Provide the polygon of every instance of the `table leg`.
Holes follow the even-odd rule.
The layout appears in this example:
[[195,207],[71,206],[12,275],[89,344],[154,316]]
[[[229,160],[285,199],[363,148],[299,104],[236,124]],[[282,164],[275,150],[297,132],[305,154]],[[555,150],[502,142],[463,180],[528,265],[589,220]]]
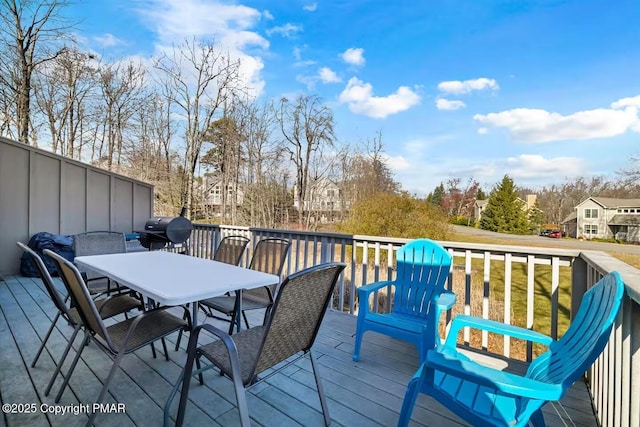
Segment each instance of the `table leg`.
[[199,301],[195,301],[191,304],[192,306],[192,328],[194,328],[198,325],[197,320],[197,315],[199,307],[198,302]]

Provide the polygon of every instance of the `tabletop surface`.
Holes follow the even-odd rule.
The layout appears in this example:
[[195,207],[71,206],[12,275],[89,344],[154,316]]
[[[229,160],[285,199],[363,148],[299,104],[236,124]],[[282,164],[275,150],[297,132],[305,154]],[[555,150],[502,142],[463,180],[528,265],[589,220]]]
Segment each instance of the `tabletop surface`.
[[137,291],[163,305],[180,305],[220,295],[239,289],[249,289],[279,283],[279,277],[273,275],[202,258],[162,251],[139,252],[75,257],[75,264],[80,268],[94,271],[110,278],[122,285]]

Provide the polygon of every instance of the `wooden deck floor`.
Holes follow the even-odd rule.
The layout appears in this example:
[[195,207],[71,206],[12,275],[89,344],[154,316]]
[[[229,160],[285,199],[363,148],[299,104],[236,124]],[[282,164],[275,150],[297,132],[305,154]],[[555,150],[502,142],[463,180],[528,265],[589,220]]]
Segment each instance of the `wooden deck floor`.
[[[0,399],[2,403],[36,404],[36,412],[27,414],[2,413],[0,426],[62,426],[69,427],[86,424],[87,415],[43,413],[42,409],[72,410],[95,399],[111,365],[109,358],[92,344],[86,349],[59,406],[54,406],[53,397],[44,397],[44,389],[54,366],[52,357],[58,359],[72,330],[61,320],[36,367],[30,368],[31,362],[56,312],[39,280],[10,275],[0,282]],[[319,363],[333,426],[391,426],[396,425],[407,382],[417,368],[417,357],[414,347],[374,333],[366,334],[359,363],[351,362],[355,317],[342,313],[328,312],[313,350]],[[149,348],[145,348],[125,357],[111,385],[107,403],[124,403],[124,413],[99,414],[95,422],[99,426],[162,426],[162,408],[186,358],[185,352],[169,350],[171,361],[160,357],[153,359]],[[323,426],[323,421],[309,360],[304,358],[251,389],[248,395],[248,404],[254,426]],[[205,374],[205,386],[192,382],[185,424],[194,426],[207,425],[233,426],[239,424],[232,382],[211,370]],[[578,382],[560,404],[546,405],[545,418],[549,426],[571,425],[596,426],[585,384]],[[455,415],[427,396],[421,395],[413,413],[413,425],[446,426],[463,424]],[[175,401],[170,415],[175,416],[177,405]],[[60,378],[54,388],[53,396],[62,382]],[[558,417],[557,412],[563,413],[564,421]]]

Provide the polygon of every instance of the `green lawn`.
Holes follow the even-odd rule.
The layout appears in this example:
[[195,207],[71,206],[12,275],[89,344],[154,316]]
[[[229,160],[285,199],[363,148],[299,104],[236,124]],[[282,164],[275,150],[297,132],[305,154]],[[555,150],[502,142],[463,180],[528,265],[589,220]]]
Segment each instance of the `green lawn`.
[[[536,265],[534,273],[534,316],[533,329],[547,335],[551,335],[551,309],[552,305],[551,284],[551,266]],[[511,274],[511,324],[526,327],[527,311],[527,264],[513,262]],[[489,318],[500,321],[504,321],[505,269],[503,261],[491,261],[490,271],[489,302]],[[571,305],[571,267],[560,267],[558,295],[558,335],[561,336],[569,326]],[[483,260],[475,258],[472,262],[472,276],[471,280],[472,292],[477,295],[471,296],[472,314],[477,315],[481,314],[482,297],[484,293],[483,272]],[[456,234],[453,240],[463,242],[498,244],[513,244],[510,242]],[[524,357],[526,349],[525,344],[512,339],[511,346],[512,357]],[[503,344],[503,338],[490,336],[489,343],[489,350],[498,353],[502,353]],[[464,290],[464,275],[454,278],[454,283],[463,282],[463,288],[457,292],[461,295]],[[465,302],[459,299],[454,313],[461,313]],[[460,258],[454,261],[454,265],[464,268],[464,259]],[[480,337],[478,333],[471,341],[474,346],[478,345]],[[544,351],[544,347],[536,347],[533,352],[537,353]]]

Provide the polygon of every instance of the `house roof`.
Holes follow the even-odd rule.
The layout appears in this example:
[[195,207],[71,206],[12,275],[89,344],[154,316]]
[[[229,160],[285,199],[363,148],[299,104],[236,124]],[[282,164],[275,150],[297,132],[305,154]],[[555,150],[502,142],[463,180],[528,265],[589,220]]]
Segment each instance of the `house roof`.
[[617,198],[595,197],[590,197],[590,198],[604,207],[610,208],[631,207],[640,207],[640,199],[625,199]]
[[612,217],[608,222],[609,225],[627,225],[640,226],[640,215],[626,214],[617,214]]
[[484,206],[488,203],[488,199],[484,199],[486,200],[476,200],[475,204],[479,207],[483,207]]
[[564,224],[577,221],[577,213],[574,211],[573,211],[560,223],[563,224]]

